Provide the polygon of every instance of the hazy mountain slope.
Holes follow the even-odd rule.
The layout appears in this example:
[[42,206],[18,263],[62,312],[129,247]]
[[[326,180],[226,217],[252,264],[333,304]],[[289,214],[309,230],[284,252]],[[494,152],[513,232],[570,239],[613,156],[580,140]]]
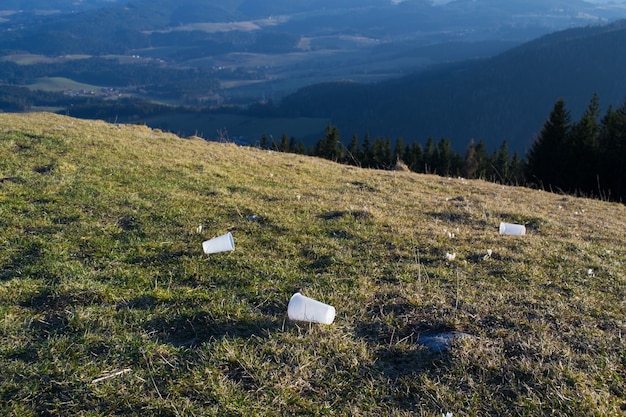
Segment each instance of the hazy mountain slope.
[[[14,1],[0,5],[0,81],[18,86],[39,86],[42,78],[67,78],[69,87],[77,82],[90,84],[98,95],[101,87],[112,88],[120,97],[128,95],[175,105],[208,107],[265,103],[268,99],[274,102],[304,86],[335,80],[370,82],[393,79],[440,64],[489,57],[519,43],[561,28],[613,20],[626,14],[624,4],[598,5],[580,1],[521,1],[459,0],[450,2],[370,0],[253,1],[249,0],[147,0],[76,3],[76,10],[65,1],[44,3],[34,0],[22,3],[24,10],[1,9],[5,7],[17,7]],[[465,84],[477,81],[457,79],[459,85],[450,84],[440,91],[440,84],[409,80],[429,87],[410,97],[402,97],[404,86],[393,100],[378,88],[368,90],[367,98],[379,106],[368,113],[352,114],[350,109],[315,109],[313,113],[328,112],[351,134],[371,129],[373,133],[424,140],[428,136],[452,135],[464,146],[470,134],[498,142],[505,136],[517,142],[529,140],[525,125],[517,132],[502,131],[482,114],[467,119],[463,111],[481,97],[468,98]],[[515,111],[527,111],[508,102],[502,103],[483,91],[480,96],[499,110],[505,104]],[[199,125],[178,126],[175,120],[162,120],[161,126],[171,126],[178,131],[195,132]],[[439,129],[443,124],[470,126],[471,132]],[[453,98],[453,103],[440,107],[440,95]],[[451,120],[440,123],[437,117],[449,111]],[[292,108],[303,113],[310,104],[300,103]],[[24,107],[19,101],[3,108],[12,109]],[[517,94],[506,87],[499,86],[504,95]],[[66,109],[72,105],[61,101],[55,108]],[[234,136],[240,136],[236,126],[227,126]],[[86,94],[80,91],[69,91],[69,95]],[[115,120],[118,114],[110,114],[106,119]],[[421,105],[423,114],[412,110]],[[409,82],[404,80],[388,86]]]
[[[137,0],[128,2],[96,2],[70,9],[62,2],[58,3],[60,11],[51,6],[38,11],[35,3],[21,13],[10,12],[6,15],[5,30],[0,30],[0,46],[7,50],[17,50],[51,54],[74,53],[91,53],[104,48],[104,53],[132,53],[133,49],[158,46],[159,37],[152,36],[144,31],[167,31],[195,23],[228,23],[273,18],[278,19],[268,27],[249,26],[241,32],[269,30],[309,36],[321,33],[353,35],[380,39],[384,42],[395,42],[410,39],[440,43],[451,39],[478,40],[525,40],[565,27],[614,19],[626,15],[626,10],[615,7],[599,7],[583,1],[569,2],[558,0],[539,2],[499,2],[458,0],[438,7],[425,0],[408,0],[395,4],[387,0],[373,0],[365,1],[343,0],[339,1],[311,0],[296,3],[288,1],[258,2],[247,0],[204,1],[196,0]],[[79,45],[71,38],[80,38],[84,49],[80,51]],[[38,43],[46,38],[45,49]],[[83,11],[98,6],[97,10]]]
[[36,11],[42,15],[53,12],[59,13],[72,12],[104,7],[109,7],[114,4],[121,3],[121,0],[36,0],[2,0],[1,9],[5,9],[19,11],[25,13],[30,13]]
[[[24,115],[0,114],[0,369],[0,415],[93,415],[158,416],[267,415],[439,416],[448,412],[457,417],[506,415],[619,416],[626,407],[624,345],[626,306],[626,206],[477,181],[347,167],[320,159],[178,137],[141,126],[103,123],[41,113]],[[334,306],[337,314],[331,326],[288,320],[288,301],[296,291]],[[201,242],[229,231],[234,237],[235,251],[203,255]],[[497,233],[500,221],[526,224],[525,236],[504,236]],[[457,341],[437,350],[424,343],[427,336],[442,342],[458,335]]]
[[549,35],[484,61],[462,63],[375,85],[363,85],[340,83],[308,88],[282,100],[284,110],[303,115],[330,116],[341,131],[351,136],[353,132],[378,136],[402,137],[424,141],[428,136],[449,138],[461,151],[471,138],[484,139],[492,148],[506,138],[515,149],[522,150],[528,147],[546,119],[555,101],[563,97],[574,118],[578,117],[586,107],[593,94],[597,92],[605,109],[608,104],[620,105],[626,96],[626,54],[620,53],[626,41],[626,22],[622,21],[608,26],[574,29]]

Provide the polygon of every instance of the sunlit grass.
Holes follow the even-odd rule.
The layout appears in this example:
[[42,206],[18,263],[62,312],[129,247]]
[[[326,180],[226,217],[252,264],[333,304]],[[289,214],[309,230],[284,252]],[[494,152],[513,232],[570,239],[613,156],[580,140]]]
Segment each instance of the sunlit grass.
[[61,77],[45,77],[36,79],[30,84],[27,86],[32,90],[36,90],[57,92],[61,92],[67,90],[76,90],[97,91],[102,87],[77,82],[67,78]]
[[[0,115],[0,402],[2,415],[407,415],[438,416],[449,411],[455,415],[623,415],[626,404],[625,302],[626,211],[623,205],[569,197],[487,183],[406,173],[364,170],[307,157],[180,138],[143,127],[77,120],[49,114]],[[287,320],[287,302],[295,291],[335,306],[338,315],[330,327]],[[468,334],[444,352],[432,352],[417,342],[422,332],[448,330]],[[235,251],[206,256],[200,242],[228,231],[235,236]],[[497,234],[500,221],[525,223],[529,233],[521,238]]]

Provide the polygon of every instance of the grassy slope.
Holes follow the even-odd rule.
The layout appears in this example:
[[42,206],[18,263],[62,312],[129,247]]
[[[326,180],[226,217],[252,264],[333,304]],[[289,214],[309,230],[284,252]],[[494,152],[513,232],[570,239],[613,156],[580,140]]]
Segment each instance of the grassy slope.
[[101,89],[102,87],[81,83],[62,77],[45,77],[36,79],[34,83],[27,86],[32,90],[37,90],[57,92],[61,92],[67,90],[79,90],[96,91]]
[[[139,126],[121,126],[43,114],[0,116],[0,415],[296,415],[437,415],[450,411],[457,415],[623,415],[626,404],[625,302],[626,214],[625,206],[485,183],[405,173],[364,170],[317,159],[175,137]],[[294,323],[286,319],[287,302],[295,290],[336,306],[338,318],[329,326]],[[448,328],[472,334],[445,353],[434,353],[415,343],[421,331]],[[201,241],[229,230],[234,234],[236,251],[208,256],[201,253]],[[499,236],[499,221],[525,222],[530,230],[526,237]],[[456,253],[455,261],[446,261],[445,253]]]

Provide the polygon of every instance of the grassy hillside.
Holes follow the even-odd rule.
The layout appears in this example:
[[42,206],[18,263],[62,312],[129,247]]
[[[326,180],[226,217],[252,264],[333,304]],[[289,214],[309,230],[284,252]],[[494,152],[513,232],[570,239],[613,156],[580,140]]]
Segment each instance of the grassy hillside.
[[[369,171],[312,158],[179,138],[140,126],[114,125],[43,114],[0,116],[0,415],[126,415],[189,416],[212,415],[358,415],[479,416],[555,415],[620,416],[626,411],[625,298],[626,206],[480,182],[396,172]],[[296,291],[335,306],[338,316],[330,326],[289,321],[286,312],[290,296]],[[434,330],[467,333],[448,349],[436,352],[423,345],[423,335]],[[204,256],[200,242],[231,230],[237,247],[231,252]],[[519,237],[498,235],[500,221],[526,223],[529,234]]]
[[27,86],[32,90],[36,90],[60,92],[67,90],[74,90],[99,91],[102,87],[81,83],[62,77],[43,77],[33,80],[33,83]]

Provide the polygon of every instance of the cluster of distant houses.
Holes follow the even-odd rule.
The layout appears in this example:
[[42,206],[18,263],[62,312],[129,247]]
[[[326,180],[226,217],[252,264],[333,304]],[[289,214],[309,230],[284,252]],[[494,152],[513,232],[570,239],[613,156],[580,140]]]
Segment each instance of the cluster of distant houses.
[[119,97],[123,94],[119,89],[107,87],[105,87],[95,90],[79,89],[81,90],[67,90],[63,91],[63,94],[70,97],[90,97],[111,98],[115,98]]

